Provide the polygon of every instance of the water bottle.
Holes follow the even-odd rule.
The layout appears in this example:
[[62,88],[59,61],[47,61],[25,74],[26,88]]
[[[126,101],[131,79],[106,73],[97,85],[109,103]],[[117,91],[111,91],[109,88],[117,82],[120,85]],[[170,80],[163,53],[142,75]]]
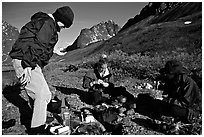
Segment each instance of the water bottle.
[[63,124],[64,126],[69,128],[68,134],[70,134],[70,113],[68,107],[65,107],[65,109],[63,113]]

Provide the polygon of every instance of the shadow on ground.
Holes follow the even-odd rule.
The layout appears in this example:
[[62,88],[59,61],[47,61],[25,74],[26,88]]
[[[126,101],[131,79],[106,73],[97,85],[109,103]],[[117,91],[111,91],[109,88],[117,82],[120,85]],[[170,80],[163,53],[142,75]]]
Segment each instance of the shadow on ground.
[[26,128],[27,129],[29,128],[31,124],[32,114],[32,110],[28,104],[28,101],[27,101],[20,95],[22,90],[20,89],[20,85],[16,84],[17,85],[10,86],[6,86],[3,90],[3,94],[6,99],[11,103],[17,107],[18,107],[20,115],[20,120],[22,126],[23,124]]
[[88,92],[75,88],[68,88],[56,86],[52,86],[56,88],[56,90],[57,90],[64,94],[68,95],[73,94],[77,94],[82,102],[83,102],[90,105],[91,103],[90,97],[91,98],[92,98],[91,94]]

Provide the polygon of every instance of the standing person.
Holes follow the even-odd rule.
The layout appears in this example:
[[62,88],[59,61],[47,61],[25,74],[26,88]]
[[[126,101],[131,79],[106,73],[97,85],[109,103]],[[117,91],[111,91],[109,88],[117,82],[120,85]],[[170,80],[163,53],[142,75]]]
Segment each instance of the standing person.
[[53,14],[49,14],[41,12],[37,12],[32,16],[30,21],[22,27],[20,33],[19,37],[14,44],[9,54],[12,59],[13,64],[16,74],[19,79],[20,83],[25,87],[27,93],[34,101],[33,113],[31,123],[31,128],[28,129],[28,134],[42,134],[46,132],[47,126],[45,123],[46,121],[47,109],[47,105],[51,98],[51,93],[47,83],[42,72],[43,67],[48,64],[50,58],[52,57],[54,48],[58,40],[58,34],[62,28],[68,28],[73,24],[74,15],[72,9],[68,6],[64,6],[57,9]]
[[202,114],[202,97],[201,92],[197,85],[195,81],[186,74],[181,62],[180,62],[176,60],[171,60],[166,62],[165,67],[162,69],[161,74],[161,80],[164,84],[160,86],[160,90],[164,90],[164,94],[168,95],[169,96],[165,99],[168,104],[168,106],[164,105],[164,109],[163,109],[166,114],[187,122],[191,122],[200,114]]

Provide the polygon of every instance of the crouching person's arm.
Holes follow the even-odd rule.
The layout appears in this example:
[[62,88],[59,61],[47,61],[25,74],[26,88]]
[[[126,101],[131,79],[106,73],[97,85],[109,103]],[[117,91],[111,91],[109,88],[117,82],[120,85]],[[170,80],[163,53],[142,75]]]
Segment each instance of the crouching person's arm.
[[89,72],[84,76],[83,81],[83,85],[82,85],[84,89],[88,89],[93,88],[91,87],[95,84],[97,84],[97,80],[93,74]]

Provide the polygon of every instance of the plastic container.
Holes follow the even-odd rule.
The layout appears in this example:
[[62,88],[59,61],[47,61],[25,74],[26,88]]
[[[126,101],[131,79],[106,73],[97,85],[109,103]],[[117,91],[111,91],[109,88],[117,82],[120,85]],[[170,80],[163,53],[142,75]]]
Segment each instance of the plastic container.
[[56,130],[55,132],[59,135],[70,135],[70,127],[69,126],[65,126],[57,129]]
[[[64,127],[67,127],[65,128],[64,129],[64,130],[68,130],[68,134],[70,134],[70,119],[71,115],[69,110],[68,107],[65,107],[65,109],[63,113],[63,123]],[[63,131],[59,131],[61,132]],[[62,130],[63,130],[63,129],[62,128]],[[61,134],[62,133],[60,133],[60,134]]]
[[63,113],[63,125],[66,126],[70,126],[70,113],[68,107],[65,107],[65,111]]

